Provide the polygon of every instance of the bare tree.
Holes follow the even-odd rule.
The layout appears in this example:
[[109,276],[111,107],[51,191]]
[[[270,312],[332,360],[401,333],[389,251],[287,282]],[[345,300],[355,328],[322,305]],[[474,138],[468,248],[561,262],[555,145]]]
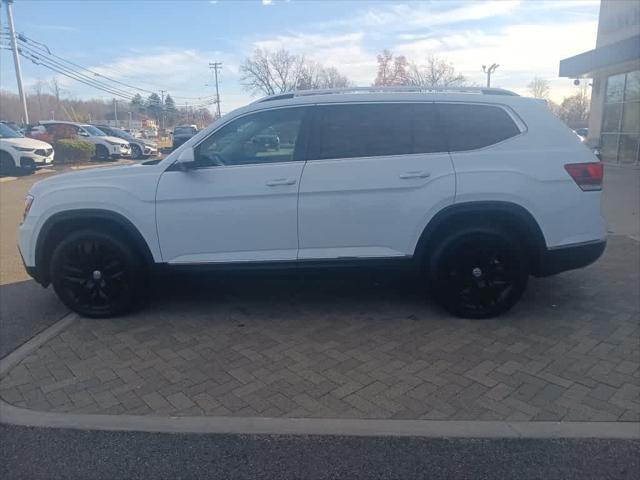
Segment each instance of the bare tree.
[[549,81],[543,78],[539,77],[534,77],[527,87],[532,97],[542,99],[548,100],[550,93],[550,88]]
[[45,83],[42,79],[38,79],[34,85],[33,90],[35,94],[37,99],[38,111],[38,117],[42,117],[43,113],[43,94]]
[[55,113],[57,114],[60,108],[61,87],[57,78],[53,77],[50,81],[50,89],[56,100],[56,106]]
[[580,87],[576,94],[564,98],[560,105],[558,115],[569,127],[574,128],[584,127],[587,126],[589,114],[590,104],[589,87],[585,85]]
[[241,81],[244,87],[249,91],[255,94],[262,92],[267,95],[287,92],[296,89],[303,73],[304,61],[303,57],[289,52],[283,49],[273,52],[266,50],[256,49],[252,57],[246,59],[240,67]]
[[377,56],[378,68],[376,79],[374,81],[375,86],[407,85],[408,77],[408,63],[405,56],[394,56],[391,51],[385,50]]
[[461,74],[456,71],[454,65],[446,59],[431,55],[426,58],[426,64],[422,65],[411,63],[408,72],[406,84],[411,86],[430,87],[450,87],[463,86],[466,82],[466,78]]
[[273,52],[266,50],[257,49],[251,58],[246,58],[240,67],[241,81],[244,87],[253,94],[262,93],[268,95],[283,93],[294,90],[345,87],[349,85],[349,80],[336,69],[332,67],[328,68],[317,62],[308,61],[301,55],[293,54],[283,49]]
[[334,67],[325,67],[318,62],[306,61],[303,66],[296,89],[302,90],[309,89],[324,89],[348,87],[350,83],[347,77],[343,75]]

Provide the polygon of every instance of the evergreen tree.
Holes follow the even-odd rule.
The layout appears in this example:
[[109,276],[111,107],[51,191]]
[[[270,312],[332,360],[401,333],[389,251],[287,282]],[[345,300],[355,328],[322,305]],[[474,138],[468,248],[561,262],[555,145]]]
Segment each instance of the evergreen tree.
[[177,117],[178,111],[176,107],[175,103],[171,96],[168,93],[165,99],[164,110],[165,108],[165,118],[168,125],[172,125]]
[[158,124],[160,123],[160,119],[162,115],[163,107],[161,99],[156,93],[151,93],[147,99],[146,104],[146,109],[149,115],[154,119],[155,119]]
[[144,101],[141,95],[137,93],[138,94],[135,94],[130,103],[132,110],[136,112],[140,112],[144,111]]

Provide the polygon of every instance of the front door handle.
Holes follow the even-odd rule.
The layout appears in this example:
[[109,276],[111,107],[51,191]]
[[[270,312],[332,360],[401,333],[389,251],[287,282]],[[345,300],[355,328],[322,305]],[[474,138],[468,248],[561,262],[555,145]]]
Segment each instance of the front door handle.
[[399,176],[400,179],[407,179],[422,178],[426,178],[430,177],[430,172],[422,171],[410,171],[400,175]]
[[294,185],[296,182],[296,180],[292,178],[279,178],[277,179],[273,179],[266,182],[267,187],[268,186],[275,186]]

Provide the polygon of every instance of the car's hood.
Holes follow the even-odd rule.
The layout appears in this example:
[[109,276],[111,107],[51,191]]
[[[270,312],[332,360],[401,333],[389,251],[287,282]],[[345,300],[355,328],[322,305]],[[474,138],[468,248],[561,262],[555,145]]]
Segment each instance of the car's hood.
[[155,165],[143,165],[138,163],[134,164],[113,166],[90,168],[51,176],[34,184],[30,192],[37,197],[39,192],[58,187],[70,188],[76,185],[85,185],[94,181],[99,184],[103,180],[108,180],[113,183],[112,177],[119,177],[138,174],[149,171],[155,167]]
[[52,148],[50,144],[42,141],[26,137],[20,137],[18,138],[4,138],[0,139],[0,143],[8,145],[27,148],[40,149]]
[[105,140],[107,140],[111,142],[115,142],[119,144],[128,144],[130,143],[126,140],[118,137],[112,136],[107,136],[103,137],[99,137]]
[[139,140],[143,143],[148,146],[155,148],[157,148],[157,143],[152,141],[144,140]]

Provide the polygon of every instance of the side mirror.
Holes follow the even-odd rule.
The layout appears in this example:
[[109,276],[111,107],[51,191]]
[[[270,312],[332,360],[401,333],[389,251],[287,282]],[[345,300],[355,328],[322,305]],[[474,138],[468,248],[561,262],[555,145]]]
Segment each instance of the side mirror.
[[190,170],[196,168],[197,164],[195,157],[195,153],[193,147],[189,147],[183,149],[176,160],[175,165],[179,170],[184,171]]

